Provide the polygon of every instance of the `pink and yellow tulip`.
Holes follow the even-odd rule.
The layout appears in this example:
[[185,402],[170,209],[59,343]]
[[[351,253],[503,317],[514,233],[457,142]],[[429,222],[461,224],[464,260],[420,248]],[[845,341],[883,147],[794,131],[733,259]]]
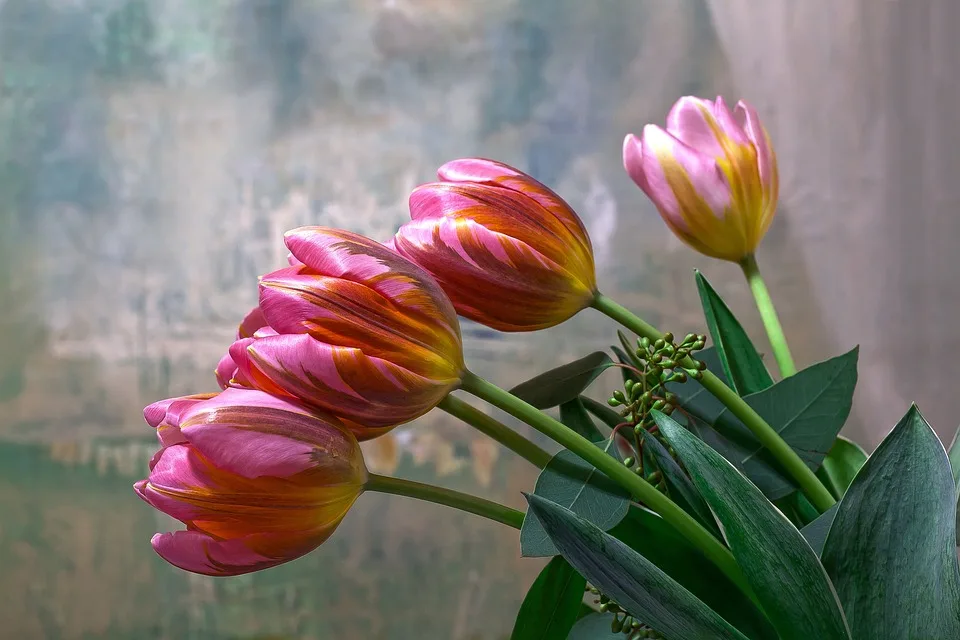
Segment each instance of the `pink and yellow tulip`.
[[778,173],[776,157],[768,135],[754,109],[741,100],[732,113],[720,96],[714,102],[692,97],[683,97],[677,102],[669,113],[665,130],[655,125],[646,125],[640,138],[630,134],[624,140],[623,163],[629,175],[654,203],[666,223],[677,236],[693,248],[710,257],[737,262],[752,254],[764,236],[775,214],[778,197]]
[[242,330],[217,369],[221,385],[249,386],[283,397],[291,397],[336,414],[363,441],[428,412],[459,384],[464,368],[459,322],[452,304],[435,280],[421,268],[378,242],[346,231],[319,227],[303,227],[286,233],[285,240],[297,263],[261,277],[259,315],[253,311],[244,324],[252,334],[245,338]]
[[578,216],[563,199],[535,179],[507,165],[490,160],[469,158],[448,162],[438,169],[439,181],[415,188],[408,201],[412,220],[400,228],[393,242],[397,251],[432,273],[450,297],[459,314],[497,330],[508,331],[530,331],[557,325],[591,304],[596,288],[594,260],[590,240]]
[[161,401],[144,409],[146,421],[157,428],[162,447],[151,462],[149,477],[135,484],[135,491],[150,505],[186,524],[186,530],[156,534],[150,542],[158,554],[173,565],[192,572],[216,576],[236,575],[264,569],[298,558],[316,548],[330,536],[362,491],[368,476],[357,439],[335,416],[317,412],[256,390],[230,388],[213,397],[191,396]]

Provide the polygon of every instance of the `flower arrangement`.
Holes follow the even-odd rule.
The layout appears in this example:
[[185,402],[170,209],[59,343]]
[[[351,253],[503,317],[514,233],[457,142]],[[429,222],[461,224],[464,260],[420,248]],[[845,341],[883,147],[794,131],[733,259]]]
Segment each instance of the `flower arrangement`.
[[[871,456],[839,434],[849,413],[857,375],[857,349],[798,371],[754,255],[775,214],[778,195],[777,161],[770,138],[751,106],[684,97],[668,113],[665,129],[652,124],[624,140],[623,166],[679,238],[703,255],[740,264],[766,329],[779,375],[773,376],[737,319],[701,273],[695,274],[709,335],[663,333],[600,291],[587,230],[571,207],[545,185],[506,164],[478,158],[453,160],[438,169],[438,181],[418,187],[410,196],[411,220],[384,244],[337,228],[303,227],[285,234],[290,265],[261,277],[259,305],[241,322],[236,339],[215,369],[222,392],[163,400],[144,410],[162,445],[135,491],[148,504],[184,523],[185,530],[156,534],[151,543],[161,557],[186,571],[215,576],[239,575],[293,561],[326,541],[363,491],[390,492],[460,509],[518,529],[522,555],[551,558],[520,605],[511,639],[797,639],[960,638],[960,576],[956,548],[960,446],[945,447],[913,406]],[[447,412],[541,469],[525,513],[478,497],[369,471],[359,445],[435,409]],[[464,360],[458,315],[503,332],[535,331],[562,323],[590,306],[623,326],[610,352],[594,352],[506,391],[472,372]],[[452,392],[458,389],[525,422],[563,447],[555,456]],[[602,371],[617,367],[623,381],[604,404],[584,395]]]

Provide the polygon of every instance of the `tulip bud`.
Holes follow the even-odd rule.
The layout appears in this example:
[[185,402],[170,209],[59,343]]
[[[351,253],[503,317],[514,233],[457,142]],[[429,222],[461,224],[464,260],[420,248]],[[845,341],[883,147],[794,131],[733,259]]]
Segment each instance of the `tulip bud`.
[[778,175],[776,159],[769,137],[753,108],[741,100],[732,113],[720,96],[714,103],[697,98],[683,97],[675,104],[668,115],[666,130],[654,125],[646,125],[640,138],[630,134],[624,140],[623,159],[628,174],[655,204],[665,222],[676,235],[699,252],[715,258],[738,262],[754,252],[772,221],[778,200]]
[[177,398],[152,405],[145,410],[147,421],[172,432],[160,440],[168,442],[151,461],[149,477],[133,485],[137,494],[151,506],[185,523],[187,530],[156,534],[151,542],[157,553],[171,564],[191,572],[215,576],[237,575],[272,567],[297,558],[313,550],[331,535],[362,490],[368,476],[357,439],[335,416],[317,412],[255,390],[230,389],[205,400],[195,397]]
[[533,178],[509,166],[490,160],[470,158],[451,161],[438,169],[439,182],[423,185],[413,191],[409,203],[412,221],[402,226],[395,237],[395,249],[433,274],[450,297],[460,315],[500,331],[530,331],[557,325],[591,304],[597,287],[591,242],[579,217],[558,195]]
[[435,280],[421,268],[378,242],[346,231],[319,227],[303,227],[286,233],[286,244],[300,264],[269,273],[260,279],[260,311],[266,324],[233,344],[228,355],[236,368],[233,381],[284,397],[290,397],[336,414],[363,441],[428,412],[459,384],[464,368],[459,322],[451,302]]

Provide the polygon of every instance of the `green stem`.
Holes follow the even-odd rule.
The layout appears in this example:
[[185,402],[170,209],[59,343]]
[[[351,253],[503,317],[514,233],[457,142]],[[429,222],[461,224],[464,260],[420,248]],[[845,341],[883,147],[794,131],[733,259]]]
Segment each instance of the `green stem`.
[[470,425],[541,469],[545,467],[552,457],[549,453],[500,422],[464,401],[449,394],[438,406],[442,410]]
[[593,443],[556,420],[517,397],[468,371],[463,376],[462,389],[496,406],[540,431],[580,457],[626,489],[632,495],[662,517],[696,547],[748,595],[752,593],[730,551],[694,519],[655,488],[621,463],[604,452]]
[[782,377],[788,377],[794,375],[797,370],[784,333],[769,292],[761,275],[754,255],[750,254],[741,261],[740,265],[747,280],[759,311]]
[[409,497],[450,507],[478,515],[520,530],[525,513],[491,501],[445,488],[404,479],[374,474],[370,474],[364,490]]
[[[835,503],[835,499],[815,475],[796,453],[764,419],[735,392],[709,371],[704,371],[700,384],[730,410],[759,440],[794,479],[808,498],[822,514]],[[606,315],[642,337],[654,340],[662,338],[662,334],[656,329],[610,298],[598,293],[592,306]],[[683,366],[693,366],[689,359],[683,362]]]

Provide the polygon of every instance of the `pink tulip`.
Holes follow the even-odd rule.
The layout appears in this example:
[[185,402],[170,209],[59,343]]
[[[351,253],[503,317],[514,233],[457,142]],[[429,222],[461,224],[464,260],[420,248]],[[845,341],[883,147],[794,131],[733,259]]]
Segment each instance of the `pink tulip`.
[[276,395],[296,399],[336,414],[363,441],[428,412],[459,384],[464,368],[459,322],[451,302],[430,274],[389,248],[357,234],[321,227],[305,227],[288,232],[284,240],[298,263],[261,277],[259,312],[263,320],[246,322],[247,329],[254,329],[249,337],[241,333],[217,368],[221,386],[250,386]]
[[728,261],[739,262],[753,253],[765,234],[775,214],[778,196],[778,174],[776,158],[769,138],[754,109],[741,100],[732,113],[720,96],[715,103],[693,97],[683,97],[675,104],[668,115],[666,130],[654,125],[645,126],[640,139],[631,134],[625,138],[623,153],[624,165],[629,175],[654,203],[670,229],[687,244],[703,254]]
[[188,396],[155,403],[144,410],[145,417],[157,430],[163,446],[151,463],[149,477],[133,485],[137,494],[151,506],[185,523],[186,530],[156,534],[151,541],[156,552],[171,564],[191,572],[216,576],[238,575],[275,566],[304,555],[323,543],[333,532],[362,491],[367,475],[358,441],[335,416],[314,411],[255,390],[228,389],[213,397]]

